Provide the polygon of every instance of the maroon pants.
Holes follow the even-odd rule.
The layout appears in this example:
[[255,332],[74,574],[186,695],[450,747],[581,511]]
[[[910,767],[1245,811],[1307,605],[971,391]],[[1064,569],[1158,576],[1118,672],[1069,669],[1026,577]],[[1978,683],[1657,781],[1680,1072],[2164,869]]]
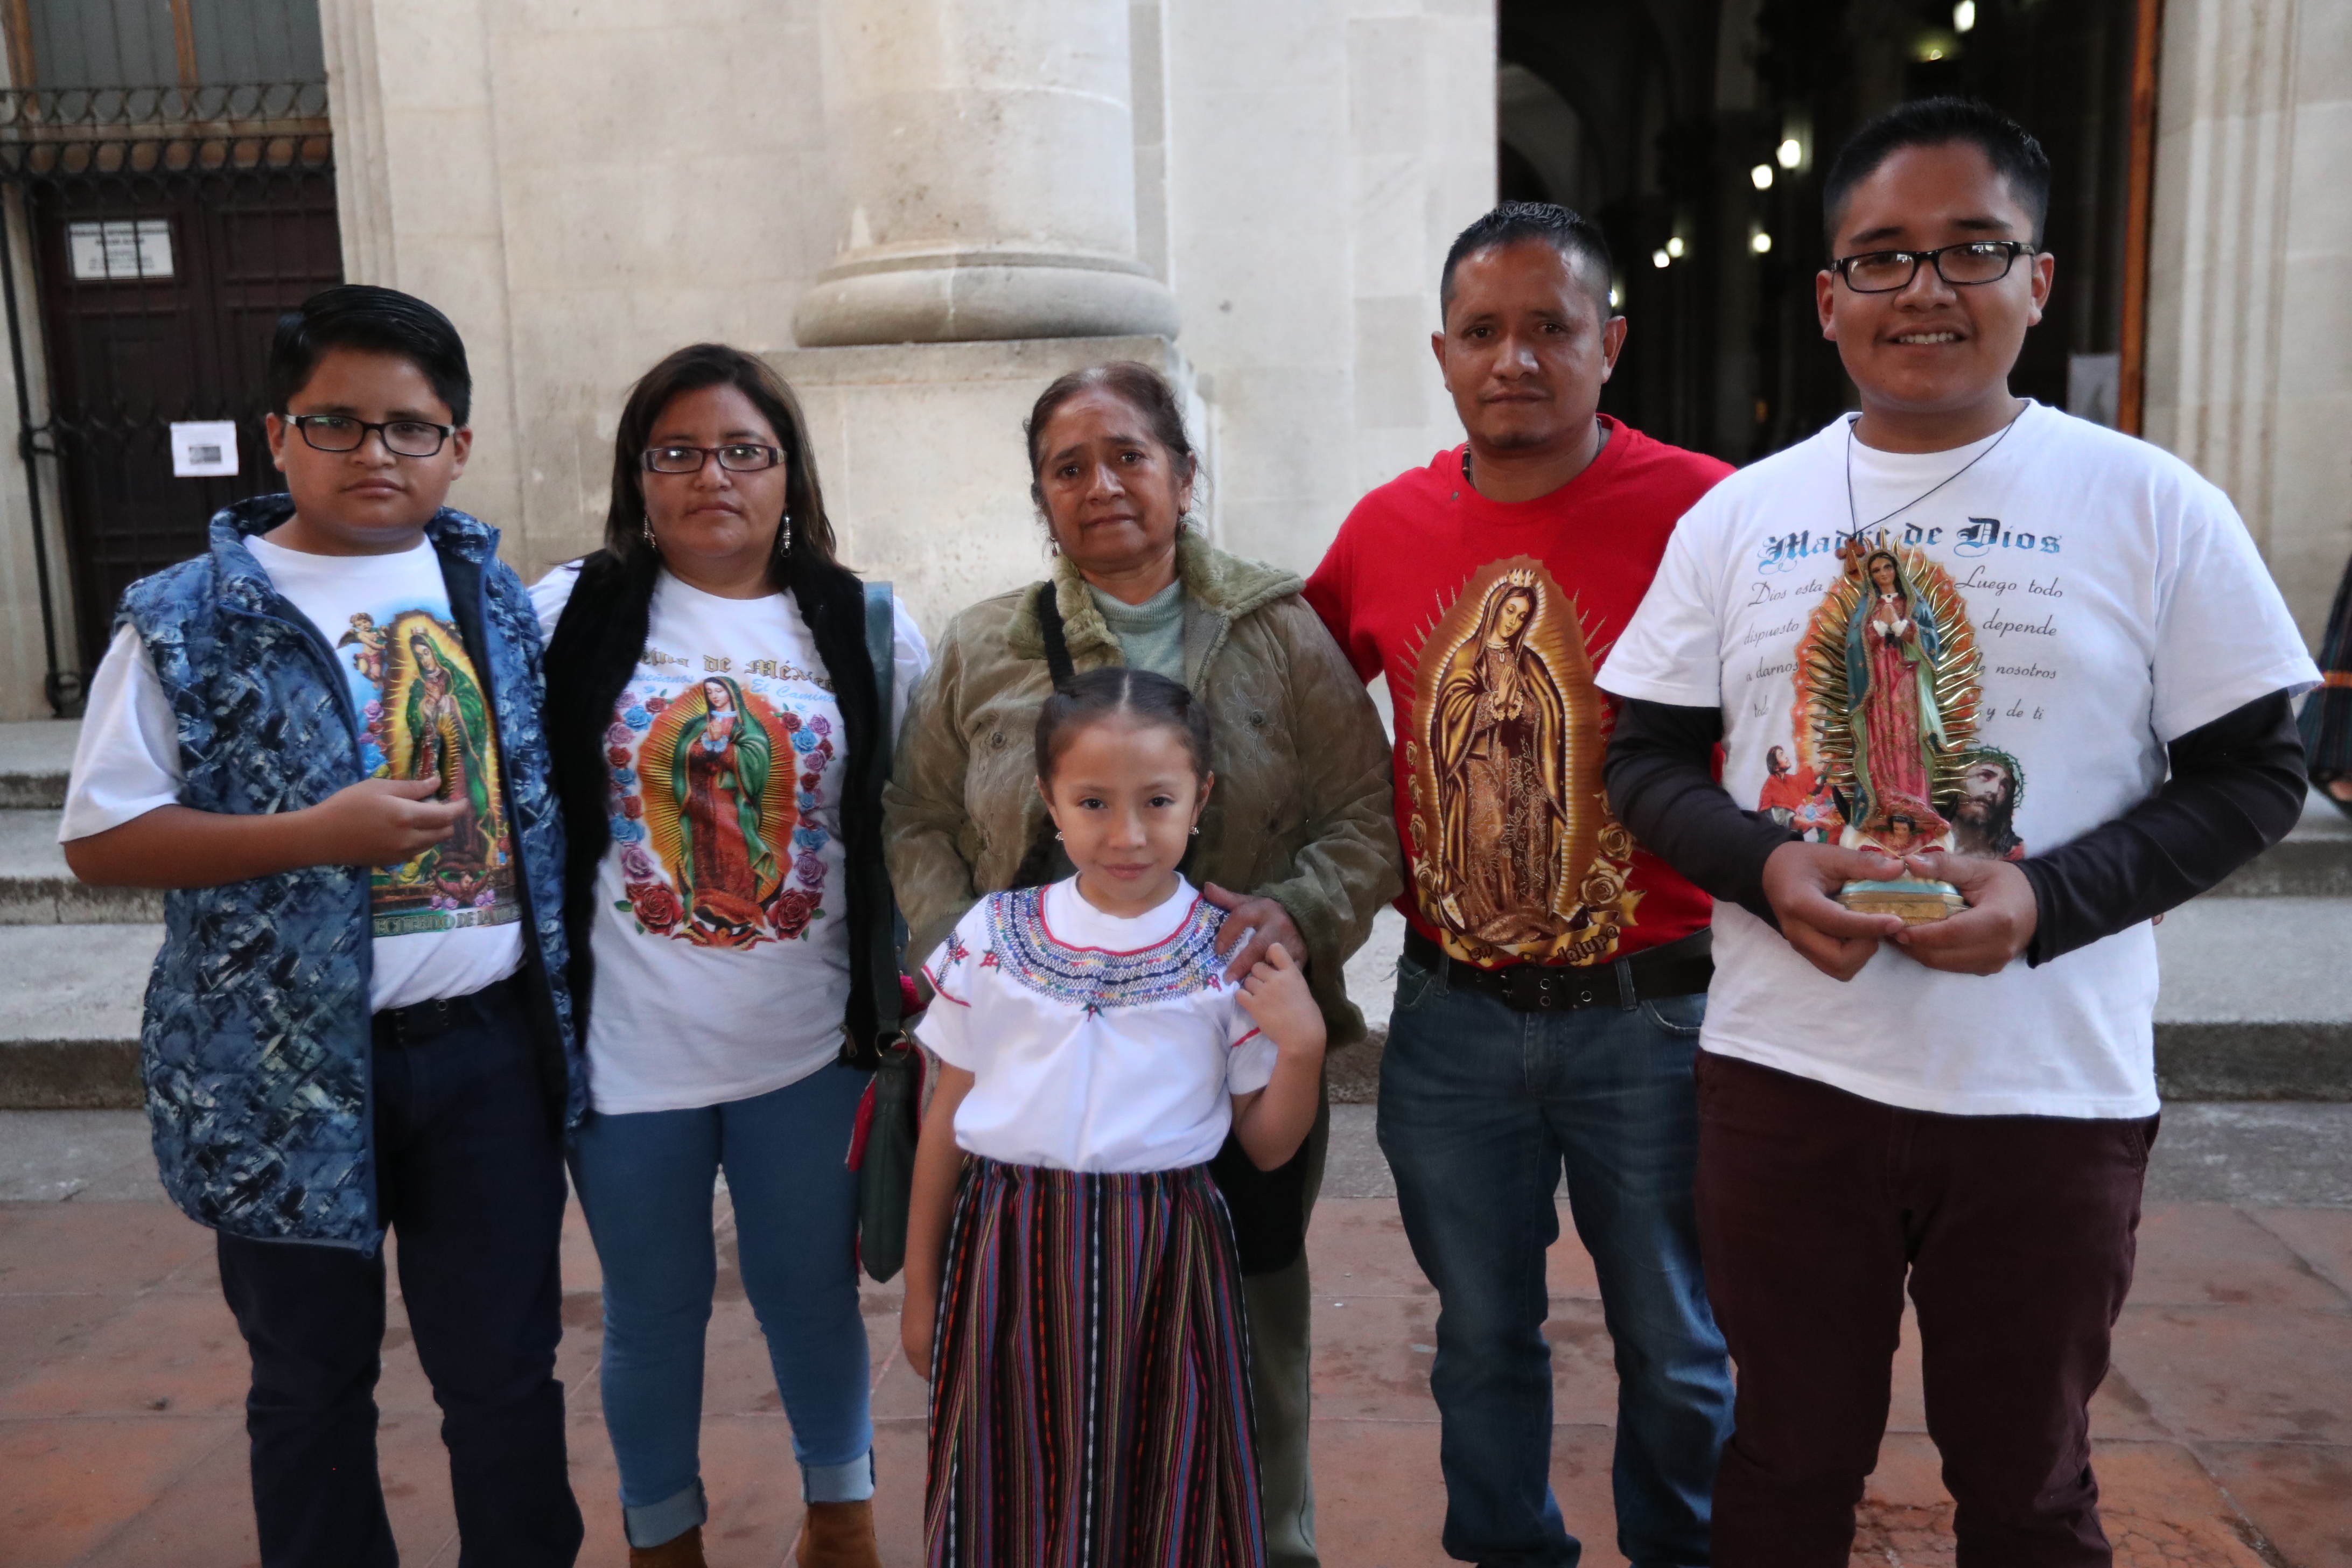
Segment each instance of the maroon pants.
[[1701,1053],[1696,1068],[1700,1112],[1696,1206],[1707,1288],[1738,1373],[1734,1434],[1720,1460],[1714,1498],[1714,1568],[1846,1568],[1858,1505],[1885,1429],[1906,1278],[1920,1325],[1927,1425],[1955,1501],[1958,1568],[2109,1564],[2090,1462],[2087,1405],[2108,1368],[2110,1335],[2132,1280],[2143,1178],[2158,1121],[1946,1115],[1900,1110],[1737,1058]]

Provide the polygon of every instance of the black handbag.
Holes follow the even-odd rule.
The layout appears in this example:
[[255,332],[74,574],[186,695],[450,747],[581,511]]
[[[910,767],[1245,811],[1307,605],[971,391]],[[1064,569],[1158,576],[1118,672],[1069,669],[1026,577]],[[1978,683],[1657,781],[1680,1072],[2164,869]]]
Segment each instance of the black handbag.
[[[859,1266],[877,1283],[892,1279],[903,1268],[924,1077],[924,1057],[899,1030],[904,1006],[899,957],[907,935],[881,865],[854,870],[877,883],[875,907],[887,929],[867,949],[880,1058],[857,1112],[847,1163],[859,1178],[856,1247]],[[890,741],[895,730],[893,705],[893,606],[890,584],[878,582],[865,586],[866,645],[877,689],[881,764],[869,774],[877,795],[888,774]]]

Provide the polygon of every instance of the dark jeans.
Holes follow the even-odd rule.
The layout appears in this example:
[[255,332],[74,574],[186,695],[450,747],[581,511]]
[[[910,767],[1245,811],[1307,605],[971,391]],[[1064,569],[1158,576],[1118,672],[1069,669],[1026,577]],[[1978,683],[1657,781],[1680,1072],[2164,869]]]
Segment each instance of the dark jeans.
[[[562,1387],[554,1376],[560,1300],[558,1247],[566,1195],[560,1146],[538,1076],[528,1023],[509,985],[482,994],[485,1002],[445,1034],[424,1043],[389,1049],[380,1023],[373,1066],[379,1211],[396,1238],[401,1286],[417,1353],[441,1407],[464,1568],[572,1563],[583,1531],[567,1475]],[[375,1386],[387,1311],[383,1258],[318,1245],[256,1241],[222,1235],[217,1247],[224,1293],[252,1353],[253,1380],[247,1404],[252,1482],[263,1563],[269,1568],[377,1568],[398,1562],[377,1471]]]
[[1714,1492],[1717,1568],[1845,1568],[1865,1478],[1874,1469],[1885,1422],[1906,1279],[1920,1326],[1927,1424],[1953,1500],[1959,1568],[2038,1568],[2109,1563],[2090,1463],[2087,1404],[2107,1370],[2111,1332],[2131,1282],[2143,1179],[2158,1121],[1937,1114],[1899,1110],[1734,1058],[1701,1055],[1698,1208],[1709,1289],[1739,1372],[1735,1428]]
[[1706,1563],[1709,1499],[1717,1452],[1729,1426],[1732,1380],[1702,1279],[1692,1201],[1697,1118],[1690,1070],[1706,1002],[1700,994],[1563,1012],[1521,1013],[1482,993],[1459,988],[1408,958],[1400,963],[1396,1005],[1382,1064],[1377,1125],[1414,1257],[1441,1297],[1432,1386],[1441,1415],[1441,1463],[1448,1497],[1443,1546],[1453,1557],[1491,1565],[1573,1565],[1581,1554],[1549,1485],[1553,1415],[1545,1251],[1559,1233],[1555,1195],[1564,1167],[1574,1225],[1594,1264],[1620,1384],[1613,1480],[1620,1550],[1639,1568]]

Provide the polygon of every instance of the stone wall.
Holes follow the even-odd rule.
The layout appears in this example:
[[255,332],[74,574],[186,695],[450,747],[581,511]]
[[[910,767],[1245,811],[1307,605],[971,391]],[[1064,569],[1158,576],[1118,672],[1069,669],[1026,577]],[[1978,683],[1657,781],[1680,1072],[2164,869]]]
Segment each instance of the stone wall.
[[[703,0],[688,14],[617,0],[561,5],[518,0],[323,0],[349,275],[432,298],[465,331],[477,374],[477,458],[455,498],[506,530],[508,558],[528,573],[590,547],[602,520],[613,426],[630,379],[672,346],[711,336],[775,355],[793,375],[829,376],[793,339],[794,312],[842,257],[880,239],[857,228],[853,171],[836,142],[872,103],[827,103],[826,61],[839,76],[857,0]],[[1303,569],[1313,564],[1358,494],[1459,437],[1428,351],[1438,263],[1454,233],[1489,205],[1494,184],[1492,0],[1133,0],[1127,9],[1133,138],[1132,254],[1175,297],[1210,474],[1212,524],[1228,547]],[[909,584],[969,578],[965,564],[927,558],[939,536],[856,514],[865,499],[938,488],[941,516],[967,515],[979,454],[1009,493],[995,512],[1024,575],[1035,570],[1015,414],[1068,353],[1042,344],[1024,354],[963,355],[866,355],[856,394],[830,382],[810,401],[903,429],[884,403],[969,414],[932,441],[829,437],[821,460],[833,506],[864,567]],[[944,384],[990,390],[970,398],[926,393],[922,365],[936,363]],[[936,631],[946,600],[922,612]]]

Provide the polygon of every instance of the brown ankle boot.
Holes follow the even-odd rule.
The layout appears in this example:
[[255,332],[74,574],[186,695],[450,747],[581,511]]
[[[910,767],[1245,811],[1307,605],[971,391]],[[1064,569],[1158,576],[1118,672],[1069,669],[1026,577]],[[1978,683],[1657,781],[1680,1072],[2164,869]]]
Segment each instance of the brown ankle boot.
[[794,1548],[793,1562],[799,1568],[880,1568],[871,1500],[850,1502],[820,1502],[808,1504],[803,1528]]
[[671,1540],[652,1547],[631,1546],[629,1550],[629,1568],[707,1568],[702,1544],[701,1526],[697,1525]]

